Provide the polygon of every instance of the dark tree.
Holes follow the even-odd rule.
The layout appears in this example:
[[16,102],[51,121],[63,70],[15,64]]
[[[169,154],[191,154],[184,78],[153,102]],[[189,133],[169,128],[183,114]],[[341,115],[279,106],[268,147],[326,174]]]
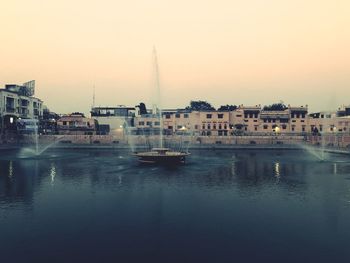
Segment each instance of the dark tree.
[[235,105],[227,105],[229,104],[225,105],[219,106],[221,107],[217,110],[220,111],[233,111],[237,109],[237,106]]
[[139,107],[140,111],[140,113],[141,115],[146,114],[147,114],[147,109],[145,103],[141,102],[138,107]]
[[263,110],[266,111],[283,111],[287,109],[288,107],[282,102],[278,103],[275,103],[271,105],[265,106],[264,106]]
[[186,107],[187,110],[198,111],[215,110],[215,108],[209,103],[208,102],[199,100],[200,101],[192,101],[190,102],[190,106]]

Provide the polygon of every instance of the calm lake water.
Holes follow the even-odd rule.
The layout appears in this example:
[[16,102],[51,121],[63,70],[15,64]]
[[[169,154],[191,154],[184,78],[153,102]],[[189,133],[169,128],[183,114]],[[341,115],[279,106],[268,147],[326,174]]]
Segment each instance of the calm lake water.
[[15,152],[0,152],[0,262],[227,262],[350,262],[350,156],[331,155],[328,162],[319,162],[304,151],[193,151],[186,165],[172,168],[140,165],[125,151],[62,150],[47,153],[40,159],[18,159]]

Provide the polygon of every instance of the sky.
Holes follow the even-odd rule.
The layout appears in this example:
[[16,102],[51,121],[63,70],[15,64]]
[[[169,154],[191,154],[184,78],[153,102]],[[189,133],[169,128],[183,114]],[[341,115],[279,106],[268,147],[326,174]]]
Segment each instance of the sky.
[[154,88],[153,81],[154,71],[152,54],[153,46],[157,48],[162,103],[163,107],[170,108],[185,107],[192,100],[205,100],[217,107],[224,104],[263,105],[281,101],[295,106],[308,105],[311,111],[334,109],[343,104],[350,105],[350,0],[344,0],[183,0],[170,1],[164,0],[123,1],[112,0],[1,0],[0,5],[0,88],[8,83],[21,83],[36,79],[36,94],[51,110],[59,113],[80,112],[89,112],[95,87],[95,106],[135,105],[144,101],[149,107],[153,101]]

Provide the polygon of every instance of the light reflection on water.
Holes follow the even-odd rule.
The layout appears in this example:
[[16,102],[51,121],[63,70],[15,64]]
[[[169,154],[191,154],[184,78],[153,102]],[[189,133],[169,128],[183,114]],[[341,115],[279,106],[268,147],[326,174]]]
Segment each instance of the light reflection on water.
[[55,163],[52,162],[51,164],[50,171],[51,185],[54,185],[56,173],[56,168]]
[[[40,252],[31,254],[32,260],[55,253],[54,248],[59,247],[62,255],[57,255],[57,260],[63,262],[66,254],[78,261],[90,262],[97,257],[102,261],[116,257],[120,262],[141,261],[165,262],[169,255],[177,262],[231,262],[234,258],[237,262],[264,261],[303,262],[303,258],[312,258],[318,262],[335,262],[350,256],[346,245],[350,242],[349,221],[350,165],[346,157],[334,156],[335,160],[344,162],[320,162],[296,152],[224,151],[193,151],[187,165],[176,167],[148,166],[140,165],[125,152],[104,152],[92,151],[87,153],[75,152],[70,153],[75,159],[62,158],[35,160],[0,160],[0,249],[3,259],[14,259],[18,262],[25,260],[25,254],[13,253],[13,248],[28,250],[40,247]],[[330,255],[322,253],[324,247],[331,251]],[[56,156],[65,156],[61,152]],[[55,228],[49,222],[55,222]]]

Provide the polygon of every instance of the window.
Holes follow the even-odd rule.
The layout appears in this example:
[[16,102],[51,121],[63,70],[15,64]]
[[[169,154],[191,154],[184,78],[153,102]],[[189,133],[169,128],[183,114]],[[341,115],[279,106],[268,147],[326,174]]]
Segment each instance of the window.
[[198,125],[195,125],[195,127],[193,127],[197,130],[198,129]]
[[305,125],[302,126],[302,131],[305,132]]
[[67,121],[63,121],[63,125],[67,125]]
[[152,122],[151,121],[147,121],[146,124],[147,126],[151,126],[152,124]]
[[236,115],[236,117],[242,117],[242,115]]
[[257,120],[254,120],[254,122],[257,122]]
[[258,129],[257,125],[256,127],[255,125],[254,130],[257,131]]
[[205,124],[203,124],[202,127],[203,131],[205,128]]
[[175,116],[176,118],[180,118],[180,114],[178,113],[176,113]]
[[268,129],[268,125],[264,125],[263,127],[264,129]]
[[221,119],[223,119],[224,114],[218,114],[218,118]]
[[219,124],[219,130],[223,129],[222,128],[222,124]]
[[227,124],[224,124],[224,128],[226,131],[227,127]]
[[206,114],[206,118],[209,119],[213,118],[212,117],[212,114]]
[[207,129],[211,130],[209,129],[211,129],[211,124],[207,124]]
[[216,130],[216,124],[213,124],[213,129]]
[[248,118],[248,114],[244,114],[244,118]]
[[159,121],[155,121],[154,124],[156,126],[160,126],[160,122]]
[[295,131],[295,125],[292,125],[292,131]]
[[258,118],[258,114],[256,112],[254,115],[254,118]]
[[141,126],[145,125],[144,124],[144,121],[140,121],[139,124]]
[[282,126],[283,131],[284,130],[285,130],[287,126],[284,124]]
[[189,118],[189,114],[185,113],[184,116],[184,118]]
[[170,119],[171,117],[171,115],[169,114],[167,114],[165,115],[166,119]]
[[183,127],[181,125],[177,125],[177,129],[181,129]]

